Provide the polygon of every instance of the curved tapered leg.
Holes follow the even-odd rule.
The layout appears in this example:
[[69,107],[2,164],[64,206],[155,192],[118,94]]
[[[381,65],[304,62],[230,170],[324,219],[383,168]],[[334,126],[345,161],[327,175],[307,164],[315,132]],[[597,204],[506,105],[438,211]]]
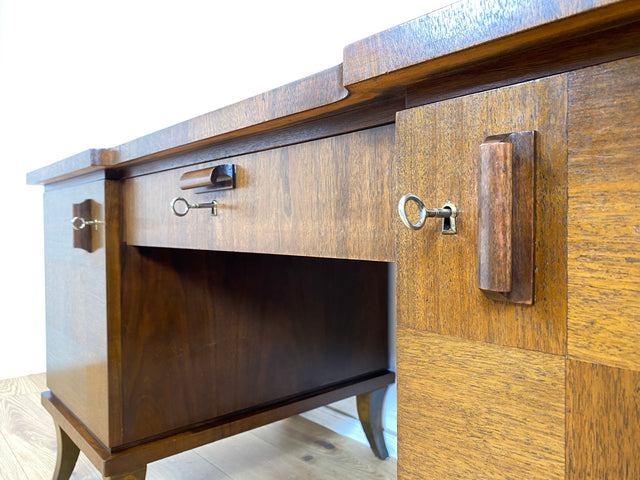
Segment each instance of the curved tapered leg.
[[112,476],[104,477],[103,476],[104,480],[144,480],[146,475],[146,465],[140,469],[130,473]]
[[57,439],[57,456],[55,469],[52,479],[55,480],[68,480],[70,477],[73,471],[79,455],[79,449],[66,433],[62,429],[57,423],[55,424]]
[[357,408],[360,421],[369,443],[374,454],[379,458],[383,460],[389,457],[383,433],[383,414],[384,398],[388,387],[384,387],[375,391],[363,394],[357,396]]

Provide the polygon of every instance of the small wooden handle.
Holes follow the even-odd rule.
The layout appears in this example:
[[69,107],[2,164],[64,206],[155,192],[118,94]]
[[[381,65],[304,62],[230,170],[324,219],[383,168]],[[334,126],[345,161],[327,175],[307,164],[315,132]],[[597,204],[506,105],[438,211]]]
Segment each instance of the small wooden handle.
[[491,299],[519,303],[532,304],[534,300],[534,279],[535,261],[534,256],[535,234],[535,132],[527,131],[489,137],[480,145],[478,191],[478,287]]
[[512,183],[513,175],[513,143],[498,141],[483,143],[480,147],[480,155],[478,197],[478,287],[483,290],[498,292],[510,292],[512,285],[512,223],[513,201]]
[[179,185],[180,189],[184,190],[204,187],[211,186],[211,175],[213,172],[214,168],[209,168],[200,170],[187,172],[182,175],[179,181]]
[[198,189],[205,191],[210,191],[230,189],[235,188],[235,165],[231,164],[222,164],[217,166],[199,170],[187,172],[182,175],[179,181],[179,186],[181,190]]

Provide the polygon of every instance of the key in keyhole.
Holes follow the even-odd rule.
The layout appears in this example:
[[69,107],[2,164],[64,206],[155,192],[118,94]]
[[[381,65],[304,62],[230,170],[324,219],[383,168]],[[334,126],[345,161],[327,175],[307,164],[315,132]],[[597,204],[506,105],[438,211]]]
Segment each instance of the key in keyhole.
[[[431,209],[427,209],[420,198],[413,194],[406,194],[400,200],[398,204],[398,212],[403,223],[409,228],[413,230],[421,229],[424,225],[427,218],[443,218],[442,230],[442,234],[452,235],[457,233],[456,219],[457,213],[456,206],[450,202],[445,203],[442,208]],[[420,218],[418,222],[414,223],[410,221],[407,215],[406,208],[409,201],[414,202],[420,211]]]

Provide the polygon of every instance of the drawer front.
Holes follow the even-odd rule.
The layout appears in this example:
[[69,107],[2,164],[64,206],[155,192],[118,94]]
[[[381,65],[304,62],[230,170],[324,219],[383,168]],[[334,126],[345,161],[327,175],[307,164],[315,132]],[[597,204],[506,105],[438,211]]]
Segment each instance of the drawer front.
[[[392,220],[393,216],[394,156],[394,127],[390,125],[373,129],[242,156],[236,158],[137,177],[125,180],[124,205],[126,243],[132,245],[312,256],[385,261],[394,261]],[[236,189],[196,194],[194,190],[181,190],[178,183],[184,173],[214,166],[223,163],[236,164]],[[211,215],[211,209],[192,209],[183,217],[176,216],[169,206],[174,197],[184,197],[190,204],[217,201],[217,216]]]

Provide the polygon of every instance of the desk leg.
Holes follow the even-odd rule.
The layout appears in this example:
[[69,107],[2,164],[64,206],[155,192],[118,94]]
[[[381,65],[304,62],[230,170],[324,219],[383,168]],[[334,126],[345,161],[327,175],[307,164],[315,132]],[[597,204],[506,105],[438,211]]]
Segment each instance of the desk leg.
[[73,471],[79,455],[79,449],[66,433],[62,429],[57,423],[55,423],[57,442],[57,453],[56,464],[53,476],[53,480],[68,480],[70,477]]
[[376,457],[383,460],[389,457],[383,433],[383,414],[384,398],[388,387],[385,387],[374,391],[356,396],[358,415],[362,426],[372,450]]
[[139,470],[130,473],[112,476],[104,477],[104,480],[144,480],[146,475],[146,465]]

